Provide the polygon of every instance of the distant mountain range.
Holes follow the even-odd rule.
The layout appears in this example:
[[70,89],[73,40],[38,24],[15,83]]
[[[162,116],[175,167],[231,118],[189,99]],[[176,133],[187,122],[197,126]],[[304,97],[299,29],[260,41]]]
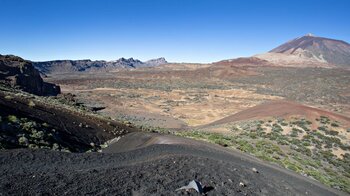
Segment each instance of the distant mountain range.
[[294,39],[277,47],[266,53],[256,55],[252,57],[224,60],[213,64],[226,64],[238,66],[277,66],[300,67],[337,67],[350,68],[350,44],[344,41],[320,37],[315,36],[311,34],[307,34],[307,35]]
[[[307,34],[307,35],[294,39],[277,47],[266,53],[256,55],[252,57],[232,59],[225,60],[213,63],[214,65],[227,66],[269,66],[292,67],[319,67],[330,68],[335,67],[350,68],[350,44],[344,41],[320,37],[315,36],[311,34]],[[115,71],[121,69],[131,69],[143,67],[152,67],[167,64],[170,66],[176,66],[176,64],[172,65],[168,64],[165,58],[154,59],[143,62],[137,59],[129,58],[130,59],[122,58],[114,61],[95,60],[97,61],[87,60],[60,60],[37,62],[32,62],[32,65],[43,74],[61,74],[68,73],[91,72],[98,72]]]
[[130,59],[123,58],[113,61],[107,61],[99,60],[95,61],[89,60],[58,60],[50,61],[36,62],[32,62],[35,68],[37,68],[41,73],[46,74],[51,74],[53,73],[58,74],[63,73],[84,72],[112,71],[117,69],[126,68],[130,68],[130,69],[134,68],[145,67],[156,66],[169,63],[163,58],[154,59],[147,61],[143,62],[137,59],[129,58]]

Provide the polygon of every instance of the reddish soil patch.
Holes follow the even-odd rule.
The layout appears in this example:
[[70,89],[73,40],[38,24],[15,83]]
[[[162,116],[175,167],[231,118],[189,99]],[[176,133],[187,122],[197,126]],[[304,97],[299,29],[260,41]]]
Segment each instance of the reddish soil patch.
[[241,58],[225,60],[213,63],[215,64],[213,65],[220,66],[235,66],[239,67],[244,66],[254,66],[252,67],[260,66],[258,67],[265,66],[271,66],[273,65],[266,60],[261,59],[256,57],[249,57],[247,58]]
[[252,119],[259,119],[269,117],[281,117],[285,118],[293,116],[302,116],[312,121],[321,116],[326,116],[333,120],[341,122],[343,125],[350,126],[350,118],[339,114],[307,106],[293,102],[284,100],[280,100],[276,101],[273,101],[265,103],[237,113],[214,122],[204,126],[211,126],[229,123],[237,121]]

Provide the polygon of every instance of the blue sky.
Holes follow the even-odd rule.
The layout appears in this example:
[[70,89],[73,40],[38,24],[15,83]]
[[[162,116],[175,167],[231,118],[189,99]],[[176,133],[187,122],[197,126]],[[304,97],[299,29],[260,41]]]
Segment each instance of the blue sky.
[[211,62],[219,60],[252,55],[265,52],[293,38],[301,36],[310,32],[319,36],[350,41],[350,0],[244,0],[109,0],[0,0],[0,16],[1,20],[0,39],[0,54],[12,54],[20,56],[26,59],[38,61],[60,59],[88,59],[113,60],[122,57],[132,57],[144,60],[159,57],[163,57],[172,62]]

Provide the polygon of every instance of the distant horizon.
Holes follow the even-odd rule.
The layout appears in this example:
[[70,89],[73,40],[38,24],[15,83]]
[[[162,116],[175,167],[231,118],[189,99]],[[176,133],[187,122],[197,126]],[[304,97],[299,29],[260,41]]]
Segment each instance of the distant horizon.
[[3,28],[0,32],[0,54],[11,54],[33,61],[70,60],[82,60],[86,59],[112,61],[123,57],[138,59],[142,61],[163,57],[169,62],[179,63],[183,62],[192,63],[209,63],[231,58],[247,57],[266,52],[292,39],[311,33],[319,37],[323,37],[350,42],[350,28],[348,24],[350,2],[345,0],[330,1],[302,0],[287,1],[282,3],[276,0],[263,1],[255,0],[248,0],[243,2],[204,0],[154,0],[150,1],[142,0],[101,0],[66,0],[56,1],[34,0],[0,0],[3,10],[0,15],[3,20]]
[[[234,59],[239,58],[243,58],[250,57],[255,55],[264,53],[269,52],[272,48],[270,50],[260,53],[249,55],[251,56],[240,56],[232,57],[224,59],[220,59],[216,61],[208,62],[184,62],[174,61],[170,61],[165,57],[161,57],[161,56],[148,59],[141,59],[133,56],[127,57],[124,56],[118,57],[114,59],[93,59],[89,58],[73,59],[75,58],[69,59],[53,59],[39,60],[35,60],[24,58],[23,56],[19,56],[27,60],[29,60],[34,62],[38,62],[57,61],[76,61],[81,60],[100,61],[114,61],[118,60],[122,58],[128,59],[133,58],[131,59],[139,60],[143,62],[156,59],[163,58],[169,63],[203,63],[203,64],[216,62],[222,60]],[[312,33],[308,33],[304,35],[303,36],[311,35],[309,36],[319,37],[337,40],[340,41],[345,41],[343,40],[339,40],[335,38],[332,38],[321,36],[316,35]],[[294,39],[302,37],[302,36],[299,36],[286,41],[285,43]],[[3,55],[13,55],[18,56],[17,54],[0,54]]]

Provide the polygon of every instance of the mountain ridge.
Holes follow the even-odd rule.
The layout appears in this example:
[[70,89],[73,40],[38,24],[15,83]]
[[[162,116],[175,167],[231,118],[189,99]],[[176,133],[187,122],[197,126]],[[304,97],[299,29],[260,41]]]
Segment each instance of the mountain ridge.
[[84,60],[59,60],[45,61],[31,62],[42,74],[64,73],[81,72],[91,72],[108,71],[112,71],[118,69],[132,69],[141,67],[145,67],[156,66],[168,63],[164,57],[153,59],[143,62],[137,59],[131,58],[123,58],[123,57],[116,60],[111,61],[83,59]]

